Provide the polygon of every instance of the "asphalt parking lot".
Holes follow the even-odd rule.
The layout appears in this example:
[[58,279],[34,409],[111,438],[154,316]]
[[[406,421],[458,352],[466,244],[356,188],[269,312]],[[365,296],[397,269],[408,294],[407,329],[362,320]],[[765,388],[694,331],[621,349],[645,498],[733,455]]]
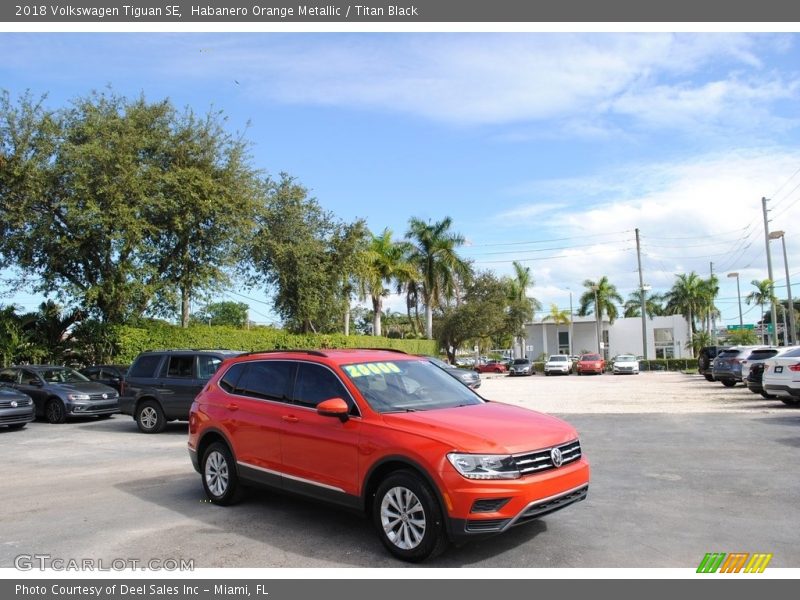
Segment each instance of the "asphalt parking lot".
[[[579,430],[583,448],[593,467],[588,500],[496,537],[449,550],[422,567],[696,567],[706,552],[773,552],[771,567],[800,567],[798,499],[800,495],[800,412],[777,401],[766,401],[739,386],[730,390],[696,375],[649,373],[637,376],[553,377],[484,377],[481,394],[563,416]],[[40,553],[62,558],[125,559],[194,559],[196,567],[405,567],[386,553],[365,518],[312,502],[262,491],[251,492],[242,504],[224,509],[208,503],[186,452],[187,424],[174,422],[160,435],[140,435],[132,419],[119,415],[105,421],[83,420],[56,426],[37,421],[21,431],[0,430],[3,465],[3,515],[0,567],[13,567],[16,555]]]

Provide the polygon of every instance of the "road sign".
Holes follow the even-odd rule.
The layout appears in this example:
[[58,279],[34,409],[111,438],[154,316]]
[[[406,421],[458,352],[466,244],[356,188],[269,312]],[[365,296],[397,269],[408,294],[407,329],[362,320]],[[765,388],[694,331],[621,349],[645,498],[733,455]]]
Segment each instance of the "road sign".
[[728,330],[726,331],[734,331],[742,329],[749,330],[754,330],[756,325],[752,324],[744,324],[743,326],[737,325],[727,325],[726,329]]

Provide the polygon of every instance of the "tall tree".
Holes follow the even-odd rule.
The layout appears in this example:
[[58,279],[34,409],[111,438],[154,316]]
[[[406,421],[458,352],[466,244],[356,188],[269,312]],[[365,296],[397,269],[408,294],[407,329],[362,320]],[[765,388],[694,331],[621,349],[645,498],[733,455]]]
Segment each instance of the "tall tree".
[[686,318],[692,338],[697,330],[695,319],[708,307],[707,292],[707,286],[695,272],[687,274],[678,274],[672,288],[665,294],[666,304],[666,310],[668,314],[679,314]]
[[412,263],[408,260],[409,246],[408,242],[400,242],[392,239],[392,231],[387,228],[379,235],[372,235],[371,240],[366,252],[366,259],[363,264],[364,269],[362,278],[364,295],[369,295],[373,308],[373,335],[378,336],[382,334],[381,320],[383,308],[383,300],[391,291],[392,284],[399,283],[414,277],[416,272]]
[[[219,112],[198,119],[190,110],[180,116],[169,101],[149,102],[142,96],[131,100],[112,92],[96,93],[75,100],[68,108],[50,111],[26,94],[15,103],[5,91],[0,98],[0,264],[14,264],[36,291],[78,304],[110,323],[121,323],[168,305],[177,290],[183,297],[182,314],[184,324],[188,313],[188,300],[195,290],[220,282],[252,220],[254,175],[249,167],[244,142],[225,133]],[[174,314],[174,304],[164,309]]]
[[523,345],[524,329],[524,324],[532,320],[534,312],[541,309],[541,303],[535,298],[527,295],[527,289],[535,284],[529,268],[515,261],[511,264],[514,269],[514,276],[508,279],[508,304],[507,317],[508,329],[514,340],[515,344]]
[[360,240],[364,238],[367,230],[362,220],[347,224],[336,219],[331,213],[324,211],[316,200],[308,197],[307,190],[287,174],[282,174],[277,182],[269,179],[264,182],[265,203],[249,252],[251,264],[255,273],[250,282],[255,285],[265,281],[274,293],[274,309],[284,320],[290,329],[304,333],[322,331],[328,332],[336,330],[347,301],[342,273],[351,271]]
[[[772,280],[768,279],[762,280],[752,280],[751,283],[755,289],[748,294],[745,299],[747,304],[755,304],[759,306],[761,310],[761,322],[763,330],[762,339],[766,331],[765,314],[764,308],[772,305],[773,302],[777,302],[774,292],[774,288]],[[778,324],[773,324],[774,328]]]
[[202,310],[192,314],[192,320],[198,323],[210,325],[217,325],[238,328],[244,328],[247,323],[249,307],[246,303],[231,301],[223,301],[206,305]]
[[157,200],[149,204],[148,221],[163,225],[154,231],[152,250],[158,258],[157,269],[164,279],[166,292],[176,291],[180,299],[180,323],[188,327],[191,300],[199,291],[229,283],[229,271],[243,258],[240,252],[254,227],[257,210],[256,173],[249,165],[248,147],[241,137],[230,134],[224,128],[224,115],[220,112],[210,112],[200,118],[190,109],[179,115],[172,116],[168,146],[164,150],[164,171]]
[[[579,299],[578,315],[582,316],[586,316],[590,314],[595,314],[601,321],[605,315],[612,324],[618,316],[618,312],[617,305],[623,305],[623,300],[615,286],[609,281],[607,276],[603,276],[597,282],[587,279],[582,283],[586,290]],[[595,297],[597,300],[597,306],[595,306]]]
[[451,231],[452,219],[448,217],[433,223],[412,217],[409,222],[409,229],[406,235],[413,245],[410,258],[416,265],[420,273],[422,297],[425,305],[426,327],[426,338],[433,339],[433,321],[432,317],[434,308],[457,295],[457,288],[470,280],[471,272],[470,265],[456,253],[457,248],[465,243],[464,237]]
[[642,293],[645,293],[645,307],[646,315],[650,318],[664,315],[664,297],[659,294],[650,294],[637,290],[630,294],[623,307],[625,318],[637,317],[641,317],[641,301]]

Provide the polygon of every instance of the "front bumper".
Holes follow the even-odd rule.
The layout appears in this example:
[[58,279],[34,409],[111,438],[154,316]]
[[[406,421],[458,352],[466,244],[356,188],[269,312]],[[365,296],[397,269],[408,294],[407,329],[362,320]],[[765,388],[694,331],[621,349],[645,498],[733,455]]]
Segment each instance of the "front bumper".
[[[530,475],[514,480],[467,480],[456,473],[447,477],[445,502],[448,506],[448,536],[456,544],[504,532],[510,528],[530,521],[585,499],[588,491],[590,470],[587,460],[581,458],[570,464],[538,474]],[[492,512],[476,509],[480,505],[490,505],[494,502],[500,504]]]
[[15,408],[3,408],[0,412],[0,425],[17,425],[31,422],[35,419],[35,414],[33,405]]
[[75,404],[75,403],[66,405],[67,415],[76,417],[85,416],[112,415],[120,412],[118,402],[113,402],[98,404]]
[[613,369],[613,374],[638,374],[639,372],[638,367],[618,367],[614,366]]

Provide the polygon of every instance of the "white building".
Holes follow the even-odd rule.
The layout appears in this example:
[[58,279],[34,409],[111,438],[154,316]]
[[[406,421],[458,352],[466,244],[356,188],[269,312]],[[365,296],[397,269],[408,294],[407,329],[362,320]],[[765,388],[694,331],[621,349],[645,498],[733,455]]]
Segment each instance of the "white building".
[[[594,316],[579,317],[575,316],[571,324],[559,324],[546,320],[526,324],[525,355],[534,361],[542,355],[561,354],[579,355],[585,352],[598,352],[598,338],[597,323]],[[659,358],[684,358],[691,357],[691,351],[686,347],[690,337],[688,324],[685,318],[680,315],[646,318],[647,354],[648,359]],[[644,357],[643,344],[642,321],[640,317],[616,319],[612,325],[608,320],[603,320],[600,325],[600,341],[607,360],[619,354],[628,353]]]

